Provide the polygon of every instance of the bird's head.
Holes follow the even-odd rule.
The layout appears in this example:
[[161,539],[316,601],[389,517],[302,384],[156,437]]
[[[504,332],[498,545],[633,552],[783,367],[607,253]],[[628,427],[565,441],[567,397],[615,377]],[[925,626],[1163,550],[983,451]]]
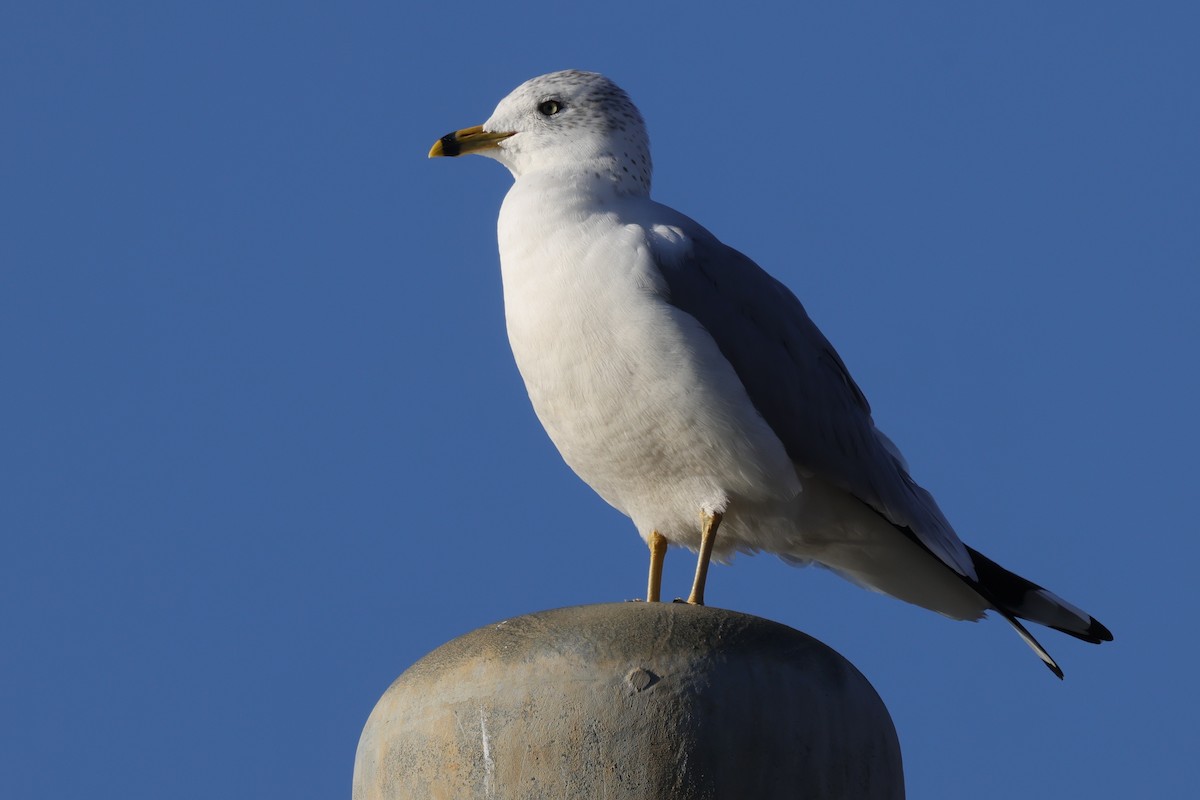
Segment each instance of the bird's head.
[[518,178],[535,172],[592,173],[614,180],[623,190],[640,194],[649,193],[652,170],[648,138],[642,117],[626,93],[602,74],[568,70],[538,76],[519,86],[499,103],[491,117],[482,125],[453,132],[439,139],[428,154],[432,157],[478,153],[500,161]]

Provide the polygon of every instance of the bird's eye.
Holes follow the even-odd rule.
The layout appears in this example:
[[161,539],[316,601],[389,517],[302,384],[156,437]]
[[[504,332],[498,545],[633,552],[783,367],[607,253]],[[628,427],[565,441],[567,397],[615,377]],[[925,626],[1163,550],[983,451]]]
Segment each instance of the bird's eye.
[[552,116],[556,114],[561,110],[561,106],[559,102],[554,100],[547,100],[540,103],[537,108],[538,112],[545,116]]

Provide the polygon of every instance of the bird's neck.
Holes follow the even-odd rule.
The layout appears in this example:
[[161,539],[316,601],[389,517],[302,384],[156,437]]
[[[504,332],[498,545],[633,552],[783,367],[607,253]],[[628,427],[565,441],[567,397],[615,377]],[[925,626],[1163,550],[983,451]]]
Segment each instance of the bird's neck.
[[650,173],[648,168],[644,170],[634,165],[623,164],[616,158],[606,155],[562,165],[551,165],[535,171],[514,173],[518,186],[525,190],[534,189],[552,194],[593,199],[610,195],[621,196],[648,197],[650,192]]
[[571,171],[566,173],[541,170],[519,176],[503,201],[498,222],[498,234],[502,261],[515,265],[530,260],[542,249],[557,247],[562,240],[570,240],[578,244],[595,236],[600,227],[599,219],[605,217],[623,218],[642,202],[650,202],[644,187],[624,184],[605,173]]

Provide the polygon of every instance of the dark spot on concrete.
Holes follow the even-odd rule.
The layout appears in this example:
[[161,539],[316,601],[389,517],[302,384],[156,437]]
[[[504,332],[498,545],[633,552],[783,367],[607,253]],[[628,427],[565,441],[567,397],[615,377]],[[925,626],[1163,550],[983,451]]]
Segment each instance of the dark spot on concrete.
[[640,692],[651,687],[658,682],[661,678],[657,675],[643,668],[635,668],[628,673],[625,678],[625,685],[635,693]]

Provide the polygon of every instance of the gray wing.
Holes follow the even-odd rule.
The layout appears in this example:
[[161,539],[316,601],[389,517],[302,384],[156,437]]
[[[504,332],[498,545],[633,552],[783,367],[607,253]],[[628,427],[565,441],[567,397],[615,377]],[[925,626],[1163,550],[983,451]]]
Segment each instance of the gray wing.
[[747,257],[720,242],[695,222],[682,216],[671,223],[682,228],[691,239],[691,247],[655,254],[672,305],[696,318],[708,331],[741,380],[752,402],[781,440],[794,463],[849,492],[909,534],[950,567],[974,580],[977,576],[971,557],[929,493],[913,481],[894,446],[874,426],[868,402],[834,349],[811,320],[797,297]]

